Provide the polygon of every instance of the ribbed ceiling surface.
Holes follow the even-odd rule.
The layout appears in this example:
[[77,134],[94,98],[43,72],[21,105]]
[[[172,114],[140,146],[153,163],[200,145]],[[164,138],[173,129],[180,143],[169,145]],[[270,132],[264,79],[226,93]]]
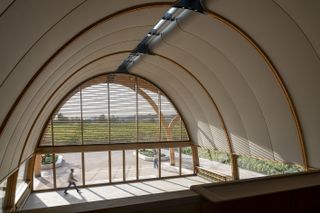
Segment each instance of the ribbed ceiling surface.
[[[309,167],[320,167],[319,151],[320,147],[318,126],[320,102],[319,74],[320,64],[320,29],[318,25],[320,18],[320,3],[316,1],[282,0],[268,1],[242,0],[204,0],[203,5],[208,9],[205,14],[181,9],[179,14],[161,33],[150,45],[153,55],[142,55],[137,63],[130,68],[129,72],[143,77],[154,83],[172,99],[185,121],[193,143],[239,154],[302,164]],[[118,67],[161,18],[170,7],[174,1],[112,0],[72,0],[68,1],[58,0],[0,1],[0,95],[1,99],[0,118],[1,125],[0,152],[0,180],[16,169],[19,163],[33,154],[43,127],[52,111],[68,92],[85,80],[95,75],[116,71]]]

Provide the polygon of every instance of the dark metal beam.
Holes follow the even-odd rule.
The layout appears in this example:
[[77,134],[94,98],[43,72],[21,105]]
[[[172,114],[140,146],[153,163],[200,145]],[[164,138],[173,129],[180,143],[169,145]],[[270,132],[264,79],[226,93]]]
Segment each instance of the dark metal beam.
[[201,0],[180,0],[176,2],[173,6],[174,7],[180,8],[187,9],[201,13],[205,13],[203,12],[205,11],[201,3]]

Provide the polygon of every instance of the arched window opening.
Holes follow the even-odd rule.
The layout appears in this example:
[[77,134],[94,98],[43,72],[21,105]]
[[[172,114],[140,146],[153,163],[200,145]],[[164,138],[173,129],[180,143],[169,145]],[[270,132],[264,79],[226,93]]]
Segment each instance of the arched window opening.
[[170,100],[163,92],[152,84],[143,79],[136,76],[125,74],[110,74],[97,77],[82,84],[68,95],[56,109],[48,123],[40,142],[39,146],[89,145],[96,144],[132,143],[145,142],[184,141],[188,141],[189,139],[183,120]]
[[177,177],[185,175],[194,175],[194,160],[190,146],[191,142],[186,128],[180,114],[170,99],[158,88],[146,80],[134,75],[113,73],[99,76],[84,82],[72,91],[64,98],[51,115],[40,139],[35,162],[34,179],[34,190],[52,189],[65,187],[65,181],[71,168],[73,168],[78,177],[78,185],[82,186],[120,182],[162,178],[167,177]]

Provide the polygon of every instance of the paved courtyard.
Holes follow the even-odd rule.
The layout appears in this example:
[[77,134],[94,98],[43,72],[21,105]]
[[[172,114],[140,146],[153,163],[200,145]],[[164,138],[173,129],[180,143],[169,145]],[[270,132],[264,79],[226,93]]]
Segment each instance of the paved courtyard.
[[114,184],[112,185],[82,188],[81,189],[81,193],[79,193],[74,189],[69,190],[67,195],[63,194],[63,190],[59,190],[50,192],[36,192],[31,194],[24,205],[23,209],[29,209],[49,207],[72,204],[96,201],[107,200],[137,196],[154,194],[168,192],[178,191],[185,190],[189,189],[191,185],[196,185],[200,184],[209,183],[209,181],[197,176],[188,176],[190,177],[185,177],[165,179],[159,180],[145,181],[130,183]]
[[[115,183],[124,181],[123,176],[125,176],[125,180],[136,180],[136,173],[137,169],[136,162],[136,155],[135,150],[127,150],[125,153],[125,168],[123,172],[123,155],[122,151],[111,151],[111,175],[109,174],[108,161],[109,159],[108,152],[92,152],[84,153],[85,185],[110,183],[109,177],[111,176],[111,182]],[[80,186],[84,184],[82,173],[81,153],[69,153],[65,154],[57,154],[62,156],[63,160],[60,165],[56,169],[56,184],[57,188],[64,188],[67,184],[68,176],[71,168],[75,169],[75,177],[79,180],[77,184]],[[144,180],[159,177],[159,169],[154,167],[152,160],[146,160],[139,157],[138,160],[139,179]],[[53,188],[53,169],[42,169],[41,173],[41,177],[34,178],[34,189],[37,190]],[[177,151],[175,154],[175,165],[170,165],[169,159],[161,161],[161,177],[170,177],[179,175],[179,155]],[[226,164],[221,163],[200,158],[200,166],[221,173],[228,175],[231,175],[231,166]],[[193,174],[193,168],[192,157],[189,155],[182,154],[182,175]],[[242,179],[263,176],[263,174],[258,173],[242,169],[239,169],[240,177]],[[168,156],[169,154],[168,150],[162,148],[161,152]]]
[[[177,176],[179,173],[179,153],[175,154],[176,165],[171,166],[169,160],[163,160],[161,164],[161,177],[167,177],[169,179],[153,180],[143,180],[147,179],[159,177],[159,169],[155,168],[152,161],[139,158],[138,166],[140,182],[118,183],[123,180],[123,155],[122,151],[113,151],[111,154],[111,179],[113,184],[102,186],[94,186],[82,188],[80,194],[72,188],[66,196],[63,192],[63,189],[49,192],[43,192],[39,191],[31,194],[24,206],[24,209],[49,207],[94,201],[105,200],[168,192],[186,190],[192,185],[207,183],[210,181],[197,176],[191,176],[175,178],[169,178],[171,176]],[[84,154],[85,179],[86,185],[94,184],[109,183],[108,152],[93,152]],[[74,167],[79,186],[83,185],[81,155],[81,153],[70,153],[66,154],[60,154],[64,159],[56,170],[56,183],[58,188],[66,188],[69,170]],[[127,150],[125,153],[125,180],[136,180],[136,154],[134,150]],[[48,189],[53,188],[53,169],[43,169],[41,172],[41,177],[34,178],[34,189]],[[230,165],[199,158],[201,166],[227,175],[231,175],[231,169]],[[182,174],[193,174],[192,156],[182,154]],[[239,169],[241,178],[250,178],[264,175],[243,169]],[[160,151],[168,155],[168,149]]]

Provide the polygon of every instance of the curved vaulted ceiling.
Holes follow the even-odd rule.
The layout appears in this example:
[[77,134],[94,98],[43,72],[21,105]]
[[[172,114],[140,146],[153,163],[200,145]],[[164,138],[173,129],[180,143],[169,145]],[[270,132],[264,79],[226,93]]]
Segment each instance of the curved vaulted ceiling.
[[[265,1],[243,0],[203,0],[205,14],[185,9],[161,32],[150,46],[153,55],[143,55],[140,60],[130,68],[129,72],[143,77],[153,82],[173,100],[185,121],[193,143],[243,155],[250,155],[270,159],[296,163],[309,167],[320,167],[320,149],[318,125],[320,102],[320,87],[318,83],[320,79],[320,31],[318,24],[320,17],[320,3],[316,1],[282,0]],[[72,0],[16,1],[0,1],[0,95],[1,99],[0,118],[1,125],[0,134],[0,180],[4,178],[18,167],[19,163],[32,155],[46,121],[56,106],[74,87],[90,77],[103,73],[114,72],[161,18],[172,5],[174,1],[114,0]]]

